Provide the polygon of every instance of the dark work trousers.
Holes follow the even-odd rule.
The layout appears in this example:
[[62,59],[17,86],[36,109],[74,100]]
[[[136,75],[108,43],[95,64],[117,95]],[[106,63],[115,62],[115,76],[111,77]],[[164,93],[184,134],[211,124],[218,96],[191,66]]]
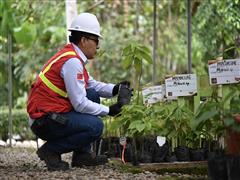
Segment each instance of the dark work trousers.
[[[69,112],[60,114],[67,118],[67,123],[64,125],[61,124],[48,119],[48,118],[43,119],[43,127],[39,128],[33,128],[35,124],[34,122],[32,126],[33,132],[40,138],[47,141],[43,146],[49,150],[59,154],[67,153],[72,151],[85,152],[90,151],[90,144],[100,138],[102,134],[103,128],[103,122],[98,116],[82,113],[77,112],[73,110]],[[87,98],[93,101],[93,102],[100,103],[100,98],[97,92],[93,89],[87,89]],[[38,121],[38,119],[34,121]]]

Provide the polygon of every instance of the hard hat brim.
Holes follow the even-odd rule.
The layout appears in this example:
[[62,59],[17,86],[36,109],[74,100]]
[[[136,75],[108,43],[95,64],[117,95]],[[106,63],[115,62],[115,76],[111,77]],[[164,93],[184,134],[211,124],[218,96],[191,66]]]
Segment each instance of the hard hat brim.
[[93,31],[89,31],[82,29],[69,28],[68,31],[75,31],[84,32],[95,35],[101,38],[102,38],[102,35]]

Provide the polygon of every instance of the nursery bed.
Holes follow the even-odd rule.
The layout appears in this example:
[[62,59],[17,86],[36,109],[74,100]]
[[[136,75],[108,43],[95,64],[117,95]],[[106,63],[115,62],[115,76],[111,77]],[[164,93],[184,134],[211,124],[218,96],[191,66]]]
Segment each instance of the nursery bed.
[[162,174],[166,172],[173,172],[191,174],[203,174],[207,175],[207,161],[196,161],[194,162],[183,162],[165,163],[144,163],[139,165],[141,169],[146,170],[144,171],[157,172],[158,174]]

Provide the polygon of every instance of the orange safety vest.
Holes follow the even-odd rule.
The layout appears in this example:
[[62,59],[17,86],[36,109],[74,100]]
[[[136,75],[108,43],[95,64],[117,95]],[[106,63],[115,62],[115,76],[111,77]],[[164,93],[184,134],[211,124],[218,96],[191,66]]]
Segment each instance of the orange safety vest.
[[83,75],[86,89],[89,77],[87,71],[84,66],[83,62],[79,55],[76,53],[74,48],[72,44],[68,44],[58,52],[45,64],[30,91],[27,104],[27,111],[30,117],[33,119],[39,118],[47,113],[52,112],[62,113],[71,111],[73,108],[71,103],[67,95],[67,94],[63,78],[60,75],[61,70],[64,63],[71,58],[78,58],[83,65]]

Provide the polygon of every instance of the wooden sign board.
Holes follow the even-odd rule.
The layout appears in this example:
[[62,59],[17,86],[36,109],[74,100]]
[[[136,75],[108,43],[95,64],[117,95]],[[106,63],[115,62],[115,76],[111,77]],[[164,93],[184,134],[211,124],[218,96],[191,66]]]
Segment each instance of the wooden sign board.
[[208,62],[209,76],[209,80],[211,85],[224,84],[229,84],[236,83],[240,82],[240,59],[227,59],[229,60],[225,60],[217,61],[218,60]]
[[192,96],[197,94],[197,81],[196,74],[179,74],[165,79],[166,91],[166,95],[167,97],[176,96],[176,97],[181,96]]
[[159,102],[164,101],[165,91],[165,85],[159,85],[157,86],[153,86],[146,88],[142,91],[143,99],[144,104],[153,104]]

